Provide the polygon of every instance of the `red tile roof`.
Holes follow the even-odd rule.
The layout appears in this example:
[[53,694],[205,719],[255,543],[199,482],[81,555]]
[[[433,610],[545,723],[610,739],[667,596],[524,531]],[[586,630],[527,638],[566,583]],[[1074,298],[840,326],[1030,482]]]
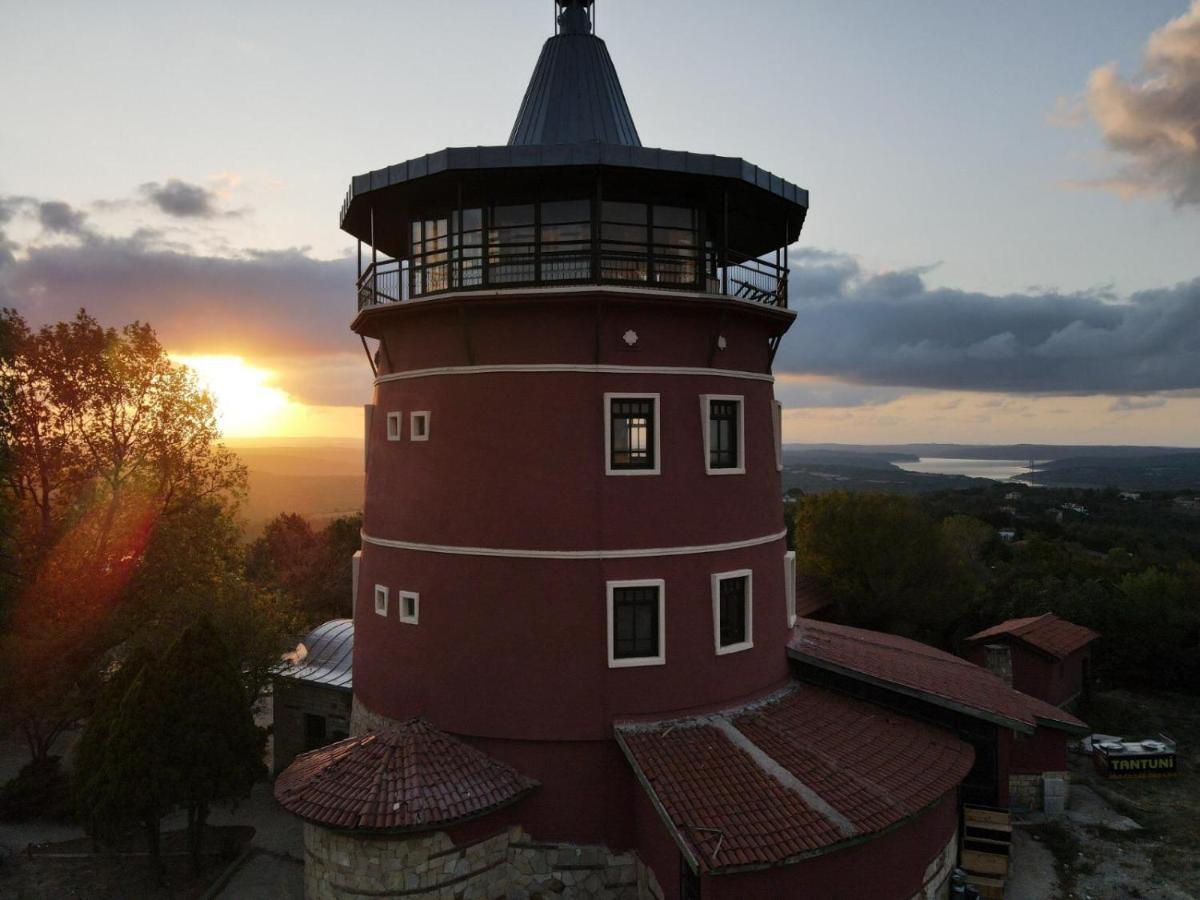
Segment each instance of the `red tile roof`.
[[848,841],[859,840],[911,817],[955,789],[973,764],[973,749],[950,732],[903,717],[875,705],[811,685],[795,684],[767,701],[724,713],[652,723],[617,722],[615,735],[681,850],[704,872],[775,864],[832,851]]
[[1020,640],[1061,660],[1099,638],[1099,634],[1083,626],[1075,624],[1052,613],[1048,613],[1041,616],[1011,619],[966,638],[970,642],[978,642],[1008,636]]
[[300,755],[275,781],[275,797],[285,809],[304,819],[327,827],[351,830],[422,831],[476,817],[516,801],[539,785],[506,765],[440,731],[420,718],[390,729],[352,738]]
[[1084,731],[1087,727],[1081,720],[1050,704],[1017,691],[987,670],[968,661],[916,641],[888,634],[807,619],[797,622],[788,646],[788,656],[801,662],[837,672],[1030,734],[1041,724],[1072,731]]

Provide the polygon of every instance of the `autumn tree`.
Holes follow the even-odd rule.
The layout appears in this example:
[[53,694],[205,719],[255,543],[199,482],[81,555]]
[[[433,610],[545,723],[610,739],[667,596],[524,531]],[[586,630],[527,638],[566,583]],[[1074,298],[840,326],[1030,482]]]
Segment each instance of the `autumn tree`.
[[247,553],[246,573],[251,580],[266,588],[279,591],[295,599],[307,628],[328,620],[351,615],[352,556],[361,545],[361,515],[337,517],[317,532],[304,517],[294,513],[284,513],[269,522],[261,535],[251,543]]
[[246,474],[238,459],[220,444],[212,398],[199,388],[191,372],[171,361],[148,325],[136,323],[117,329],[103,327],[83,310],[71,321],[32,331],[17,313],[5,310],[1,319],[12,348],[3,361],[2,380],[9,395],[5,434],[11,462],[0,485],[15,522],[16,578],[7,631],[0,647],[0,689],[7,699],[1,714],[23,731],[34,759],[45,758],[60,731],[84,714],[94,699],[98,671],[114,642],[108,630],[151,536],[161,523],[210,502],[229,508],[245,490]]

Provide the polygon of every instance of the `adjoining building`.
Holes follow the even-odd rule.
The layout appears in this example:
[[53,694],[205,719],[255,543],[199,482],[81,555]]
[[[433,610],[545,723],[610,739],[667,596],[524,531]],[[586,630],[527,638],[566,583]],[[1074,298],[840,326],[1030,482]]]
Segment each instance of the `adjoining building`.
[[903,714],[948,728],[974,748],[974,765],[962,782],[963,801],[986,806],[1040,808],[1045,776],[1067,778],[1068,745],[1088,732],[1085,723],[1058,707],[1017,690],[987,669],[951,654],[906,638],[812,620],[799,621],[787,648],[797,678],[884,705]]
[[1091,662],[1092,644],[1100,637],[1095,631],[1061,618],[1052,612],[1038,616],[1011,619],[967,637],[967,658],[995,672],[1018,690],[1058,706],[1073,707],[1090,689],[1092,674]]
[[305,636],[292,660],[272,672],[273,736],[273,775],[283,771],[299,753],[314,750],[349,736],[351,715],[354,621],[347,619],[338,619],[324,623]]
[[[374,402],[366,408],[366,497],[355,611],[352,737],[299,756],[276,782],[276,798],[305,821],[306,891],[311,899],[387,895],[493,897],[510,891],[584,898],[790,898],[915,900],[945,896],[958,847],[960,785],[979,764],[973,743],[925,713],[793,677],[788,647],[798,615],[826,605],[796,580],[782,525],[782,422],[770,368],[780,340],[796,316],[788,307],[788,252],[807,216],[808,192],[741,159],[643,147],[605,44],[593,33],[593,0],[557,0],[556,34],[545,43],[507,146],[451,148],[354,177],[341,215],[342,228],[360,241],[357,332],[375,374]],[[1000,720],[1032,735],[1038,728],[1032,711]]]

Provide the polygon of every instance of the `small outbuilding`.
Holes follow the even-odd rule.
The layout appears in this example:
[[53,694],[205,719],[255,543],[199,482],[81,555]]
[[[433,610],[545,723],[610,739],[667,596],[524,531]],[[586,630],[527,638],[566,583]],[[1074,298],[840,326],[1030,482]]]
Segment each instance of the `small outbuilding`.
[[354,622],[349,619],[335,619],[320,625],[306,636],[295,654],[273,673],[273,775],[287,768],[297,755],[346,738],[350,732]]
[[1051,613],[1038,616],[1011,619],[967,637],[966,658],[994,672],[1019,691],[1061,707],[1072,708],[1089,690],[1091,678],[1091,647],[1099,636],[1096,632]]

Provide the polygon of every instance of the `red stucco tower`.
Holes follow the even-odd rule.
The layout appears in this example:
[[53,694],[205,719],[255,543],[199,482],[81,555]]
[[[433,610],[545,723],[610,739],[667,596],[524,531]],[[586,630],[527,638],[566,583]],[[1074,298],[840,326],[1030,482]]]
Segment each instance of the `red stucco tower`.
[[[771,371],[773,354],[795,315],[788,310],[787,247],[798,238],[807,211],[807,191],[740,159],[643,147],[605,44],[593,32],[591,0],[557,0],[556,32],[543,48],[507,146],[449,148],[354,178],[342,212],[341,227],[359,240],[358,313],[352,324],[372,358],[376,389],[366,417],[366,496],[355,627],[353,740],[326,761],[355,769],[351,782],[416,785],[413,796],[454,794],[459,800],[416,813],[407,793],[388,803],[365,791],[366,817],[341,813],[340,786],[312,802],[313,761],[297,763],[279,795],[309,820],[351,832],[413,834],[436,829],[462,853],[518,825],[530,842],[509,839],[507,865],[518,874],[529,861],[512,847],[588,846],[639,860],[610,893],[590,888],[568,896],[697,896],[702,876],[735,859],[717,827],[691,822],[687,838],[648,776],[654,746],[641,725],[788,701],[792,568],[786,547],[780,486],[781,426]],[[379,890],[392,882],[361,880],[357,869],[330,863],[310,879],[310,896],[339,896],[330,883]],[[309,847],[310,860],[354,856],[328,835]],[[766,766],[750,776],[774,784],[764,757],[744,748],[732,760]],[[725,718],[705,722],[740,743],[745,730]],[[746,864],[757,869],[788,856],[775,848]],[[443,765],[450,744],[464,748],[460,769]],[[748,811],[776,801],[739,793]],[[726,896],[767,896],[726,882]],[[837,816],[827,843],[850,835]],[[570,888],[571,866],[554,875]]]

